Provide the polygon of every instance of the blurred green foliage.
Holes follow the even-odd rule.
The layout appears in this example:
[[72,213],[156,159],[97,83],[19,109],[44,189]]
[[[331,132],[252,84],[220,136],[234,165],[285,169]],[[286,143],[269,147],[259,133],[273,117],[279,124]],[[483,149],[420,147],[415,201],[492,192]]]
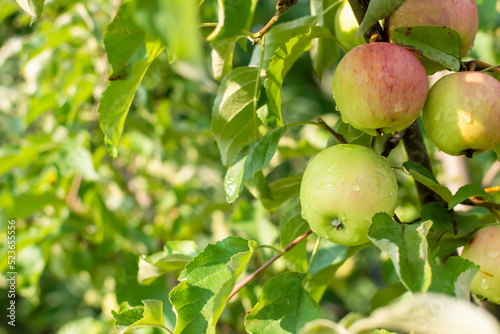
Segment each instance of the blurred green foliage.
[[[279,247],[277,220],[246,189],[233,205],[226,204],[223,188],[224,168],[210,128],[212,108],[218,82],[204,87],[170,66],[167,53],[161,54],[148,71],[135,97],[120,140],[118,159],[112,160],[104,145],[104,137],[97,120],[97,106],[110,72],[103,44],[103,34],[118,8],[117,1],[91,0],[84,2],[59,0],[46,2],[42,17],[30,26],[30,19],[13,0],[0,3],[0,248],[0,272],[7,272],[6,232],[9,219],[16,221],[17,316],[16,333],[114,333],[112,313],[123,302],[138,306],[144,298],[162,299],[167,327],[174,328],[175,316],[168,302],[168,292],[177,284],[176,275],[171,274],[148,285],[139,285],[137,278],[139,256],[161,251],[166,242],[174,240],[195,240],[200,249],[231,234]],[[368,248],[349,259],[330,283],[321,303],[323,316],[336,320],[351,311],[367,312],[378,303],[371,299],[381,289],[401,290],[390,260],[374,248]],[[322,116],[332,126],[339,117],[333,107],[330,84],[331,69],[320,80],[313,74],[311,59],[303,55],[295,64],[286,79],[282,92],[282,104],[285,123],[305,121]],[[324,147],[329,140],[326,132],[310,126],[292,128],[279,144],[278,154],[265,171],[267,180],[271,181],[301,173],[309,157]],[[494,64],[500,63],[500,4],[492,0],[477,1],[480,11],[480,30],[470,57]],[[256,303],[262,284],[285,267],[286,262],[278,262],[241,291],[241,303],[230,303],[218,321],[221,333],[242,332],[244,311]],[[400,189],[399,216],[408,221],[419,215],[413,181],[402,173],[397,173]],[[473,183],[479,183],[496,156],[490,151],[469,161]],[[274,1],[259,1],[251,31],[259,30],[274,13]],[[199,9],[200,22],[217,22],[217,1],[204,0]],[[254,47],[248,42],[236,47],[234,67],[249,64]],[[279,22],[310,14],[308,1],[300,1]],[[274,254],[269,249],[256,251],[249,269],[256,268]],[[7,283],[4,275],[0,279],[0,305],[7,305]],[[403,150],[398,147],[391,156],[393,165],[400,165],[406,158]],[[208,71],[211,52],[206,44],[203,56]],[[442,169],[438,160],[433,159],[438,178]],[[212,29],[206,27],[200,30],[206,38]],[[6,333],[2,319],[1,334]],[[436,150],[429,144],[433,156]],[[309,250],[315,240],[309,240]]]

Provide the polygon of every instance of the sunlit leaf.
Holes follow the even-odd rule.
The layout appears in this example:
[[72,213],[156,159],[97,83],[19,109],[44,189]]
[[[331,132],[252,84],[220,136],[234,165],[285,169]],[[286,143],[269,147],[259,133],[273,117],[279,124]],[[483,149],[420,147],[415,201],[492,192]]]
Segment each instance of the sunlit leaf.
[[181,283],[170,292],[170,300],[175,309],[177,317],[177,323],[174,333],[215,333],[215,326],[226,304],[227,299],[234,287],[237,279],[248,262],[256,246],[256,242],[234,237],[229,237],[212,245],[208,245],[205,250],[192,259],[187,265],[180,277]]
[[158,252],[148,256],[143,256],[139,258],[139,263],[138,280],[140,284],[149,284],[157,278],[168,272],[183,269],[190,260],[199,253],[198,248],[194,241],[186,241],[174,240],[166,243],[162,252]]
[[45,0],[16,0],[16,1],[21,8],[28,14],[32,17],[32,19],[31,23],[32,23],[36,20],[42,15],[44,7],[44,4]]
[[445,264],[441,265],[434,264],[431,262],[433,274],[432,281],[429,291],[444,293],[469,301],[470,297],[470,287],[472,280],[479,268],[479,267],[472,262],[463,258],[455,256],[452,256],[447,259]]
[[409,333],[413,331],[416,333],[437,334],[467,334],[471,333],[494,334],[500,333],[500,325],[494,316],[485,309],[479,307],[467,301],[462,300],[442,294],[431,293],[423,294],[408,295],[396,303],[375,310],[369,317],[356,321],[349,329],[349,333],[361,333],[370,329],[383,328],[389,328],[398,332]]
[[250,179],[258,171],[263,169],[270,161],[276,152],[278,143],[281,138],[286,132],[286,127],[282,127],[277,129],[269,131],[267,134],[251,147],[248,153],[229,167],[224,180],[224,186],[226,194],[226,199],[228,203],[233,203],[238,197],[246,180]]
[[316,319],[320,317],[321,313],[318,305],[305,289],[302,285],[303,274],[290,272],[286,272],[272,278],[264,284],[258,302],[250,311],[245,318],[245,324],[246,330],[250,333],[270,334],[291,333],[298,333],[301,328],[308,322]]
[[115,320],[115,324],[118,334],[129,333],[133,332],[136,329],[145,326],[151,326],[164,328],[163,311],[163,303],[158,300],[142,300],[144,306],[138,306],[130,309],[120,310],[117,312],[113,310],[111,312]]
[[[276,50],[285,45],[286,42],[296,36],[308,33],[315,19],[314,17],[303,17],[290,21],[276,24],[265,37],[265,45],[262,66],[263,69],[267,69]],[[261,52],[262,54],[261,45],[255,47],[250,64],[252,66],[259,66],[261,59]]]
[[[120,70],[114,73],[108,86],[104,92],[100,101],[98,111],[99,115],[98,119],[105,136],[105,143],[108,150],[112,157],[116,158],[118,153],[118,144],[128,112],[136,92],[149,66],[154,60],[164,49],[163,44],[158,40],[145,40],[139,45],[138,37],[140,29],[136,26],[130,26],[130,14],[128,5],[126,3],[121,6],[115,20],[108,27],[105,33],[105,45],[107,54],[111,54],[113,63]],[[136,48],[135,50],[127,50],[127,48],[123,48],[123,40],[127,41],[127,36],[131,37]],[[125,59],[129,59],[125,69],[123,63]],[[122,55],[121,49],[125,50]],[[130,56],[132,52],[134,56]]]
[[415,292],[423,292],[427,291],[431,283],[431,270],[428,257],[428,246],[426,237],[432,225],[432,221],[410,224],[403,224],[395,222],[390,216],[384,213],[377,213],[373,218],[368,232],[368,236],[370,240],[390,257],[397,273],[401,280],[408,290]]
[[316,38],[327,38],[331,36],[328,30],[323,27],[314,27],[306,34],[297,36],[289,40],[285,45],[280,47],[275,53],[269,66],[266,72],[266,82],[265,80],[266,93],[269,100],[268,104],[271,113],[265,121],[266,124],[270,124],[271,127],[281,126],[283,123],[281,108],[281,89],[285,76],[290,70],[292,66],[299,57],[311,47],[312,40]]
[[232,163],[243,148],[251,142],[255,137],[255,132],[258,124],[256,115],[257,103],[260,92],[258,69],[250,67],[239,67],[226,76],[222,82],[215,100],[212,115],[212,122],[211,129],[217,142],[223,164],[228,165]]

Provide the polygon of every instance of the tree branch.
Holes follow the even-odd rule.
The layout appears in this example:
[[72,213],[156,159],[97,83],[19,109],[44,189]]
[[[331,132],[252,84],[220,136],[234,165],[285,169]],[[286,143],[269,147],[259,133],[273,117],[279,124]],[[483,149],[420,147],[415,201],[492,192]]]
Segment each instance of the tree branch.
[[[422,164],[427,169],[432,173],[432,169],[430,159],[424,143],[422,134],[417,119],[406,130],[406,132],[403,137],[403,143],[408,156],[408,160]],[[422,206],[426,203],[433,202],[437,202],[446,205],[443,199],[438,195],[425,186],[417,182],[416,183],[417,191],[419,196],[419,200]]]
[[[354,14],[359,25],[363,21],[370,1],[368,0],[348,0]],[[377,23],[371,27],[363,36],[366,43],[375,42],[379,42],[384,41],[384,36],[381,24]]]
[[320,117],[317,120],[320,126],[320,127],[324,129],[330,133],[336,138],[339,143],[344,144],[346,143],[346,141],[343,136],[335,131]]
[[259,44],[262,42],[263,37],[271,28],[278,19],[293,6],[297,3],[297,0],[278,0],[276,7],[276,12],[267,24],[258,32],[254,34],[250,33],[247,33],[248,37],[252,42],[252,45]]
[[297,238],[285,247],[283,248],[281,253],[276,255],[264,264],[254,272],[239,283],[235,285],[234,289],[229,296],[227,300],[228,301],[242,288],[273,263],[287,252],[289,251],[298,244],[309,236],[312,232],[310,229],[304,233],[304,234]]

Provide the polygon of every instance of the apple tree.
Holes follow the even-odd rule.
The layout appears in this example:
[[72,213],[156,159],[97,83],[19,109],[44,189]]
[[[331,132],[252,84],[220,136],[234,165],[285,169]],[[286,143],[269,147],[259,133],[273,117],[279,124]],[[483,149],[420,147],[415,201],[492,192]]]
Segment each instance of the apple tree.
[[[15,0],[31,20],[23,32],[28,42],[12,39],[12,47],[23,55],[26,90],[18,96],[32,101],[26,112],[9,110],[32,138],[21,142],[23,131],[6,131],[20,142],[13,150],[5,140],[0,141],[0,183],[10,190],[0,193],[7,206],[0,217],[24,219],[18,233],[24,233],[25,264],[19,289],[35,315],[37,304],[51,306],[42,282],[69,282],[72,273],[84,273],[96,296],[92,308],[106,314],[103,321],[84,319],[104,333],[113,324],[117,332],[220,333],[500,333],[500,133],[500,3],[493,0],[277,0],[162,0],[90,1],[88,5]],[[16,206],[15,192],[32,201],[41,194],[28,192],[29,184],[35,189],[47,189],[43,205],[25,213]],[[58,216],[58,229],[39,223],[38,213]],[[59,324],[58,330],[85,329],[83,320],[71,317],[71,326]],[[44,263],[38,268],[26,260],[30,255]],[[6,7],[5,17],[15,23],[12,7]],[[65,17],[51,26],[46,17]],[[127,274],[119,279],[115,273],[123,268]],[[48,152],[53,160],[37,160]]]

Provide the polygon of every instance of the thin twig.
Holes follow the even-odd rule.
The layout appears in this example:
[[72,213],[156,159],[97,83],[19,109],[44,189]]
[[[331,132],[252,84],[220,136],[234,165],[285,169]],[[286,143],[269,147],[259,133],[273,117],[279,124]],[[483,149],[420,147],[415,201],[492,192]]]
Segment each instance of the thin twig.
[[309,236],[312,232],[310,229],[304,233],[304,234],[297,238],[285,247],[282,250],[282,254],[278,254],[273,257],[254,272],[239,283],[235,285],[234,289],[229,296],[227,300],[228,301],[242,288],[278,259],[298,244]]
[[478,60],[470,60],[472,61],[464,62],[464,65],[466,69],[466,70],[471,71],[482,71],[480,72],[490,71],[494,72],[499,75],[500,75],[500,64],[498,65],[491,65],[485,62]]
[[385,149],[383,153],[382,152],[382,156],[387,157],[389,157],[388,156],[392,150],[396,148],[405,134],[406,133],[406,129],[403,130],[395,133],[385,144]]
[[326,130],[334,136],[339,142],[339,143],[344,144],[346,143],[346,141],[341,134],[339,134],[332,129],[322,118],[318,118],[317,120],[319,124],[322,128]]
[[297,0],[278,0],[276,7],[276,12],[266,25],[258,32],[254,34],[252,33],[248,33],[248,38],[252,41],[252,45],[259,44],[262,42],[262,38],[271,28],[284,13],[288,11],[291,7],[297,3]]

